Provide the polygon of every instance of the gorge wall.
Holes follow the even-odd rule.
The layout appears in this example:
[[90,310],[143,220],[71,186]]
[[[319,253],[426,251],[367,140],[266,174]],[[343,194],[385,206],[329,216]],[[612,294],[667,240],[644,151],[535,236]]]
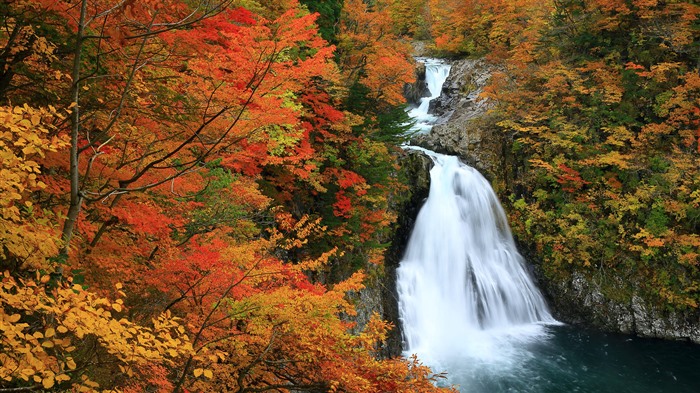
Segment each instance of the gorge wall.
[[[355,303],[357,315],[350,319],[356,323],[355,330],[359,332],[364,328],[374,313],[379,314],[384,320],[389,322],[394,326],[389,332],[383,347],[378,348],[379,356],[386,358],[400,356],[402,352],[402,337],[398,306],[398,298],[396,286],[396,272],[407,244],[418,213],[429,193],[430,181],[429,172],[433,165],[431,159],[420,152],[412,150],[407,150],[398,158],[401,169],[398,174],[401,178],[405,179],[409,187],[406,194],[394,199],[392,208],[397,214],[397,220],[394,224],[393,236],[390,240],[390,245],[385,254],[385,263],[381,266],[367,264],[364,268],[367,274],[364,289],[350,294],[351,300]],[[340,275],[346,279],[350,273],[346,272]]]
[[[694,310],[680,311],[670,311],[645,298],[643,294],[634,292],[630,296],[629,288],[634,286],[620,278],[609,278],[603,283],[595,274],[587,272],[572,272],[566,279],[552,280],[545,275],[534,246],[520,242],[519,248],[531,265],[531,271],[548,300],[553,313],[560,321],[606,331],[637,335],[643,337],[685,340],[700,343],[700,313]],[[431,133],[415,136],[411,143],[437,152],[459,156],[463,161],[479,170],[490,180],[503,200],[512,190],[511,179],[516,178],[523,169],[518,166],[512,156],[512,136],[502,135],[495,126],[496,121],[488,111],[494,104],[479,97],[494,67],[479,59],[461,59],[453,62],[451,73],[444,86],[441,97],[431,103],[432,112],[439,117]],[[423,193],[427,193],[429,163],[422,162],[417,152],[403,162],[406,171],[413,176],[414,196],[407,205],[399,208],[399,225],[391,249],[387,255],[387,277],[385,287],[391,289],[395,287],[395,270],[421,203]],[[393,305],[384,308],[384,317],[399,326]],[[385,295],[385,304],[391,303],[394,292],[389,290]],[[419,88],[406,89],[416,97],[421,85],[420,78],[416,84]],[[400,333],[395,331],[392,346],[400,342]],[[626,295],[619,296],[616,287],[624,287]],[[424,75],[424,69],[416,74]]]
[[390,246],[385,255],[384,269],[385,269],[384,283],[382,287],[383,309],[383,318],[392,323],[394,327],[388,336],[386,345],[383,349],[383,356],[395,356],[400,354],[402,349],[402,340],[401,325],[399,320],[398,297],[396,283],[396,271],[402,258],[407,245],[419,211],[428,196],[430,185],[430,176],[429,172],[433,165],[431,159],[419,151],[407,150],[399,160],[402,170],[401,176],[405,176],[410,188],[408,196],[395,206],[397,213],[397,220],[394,235]]

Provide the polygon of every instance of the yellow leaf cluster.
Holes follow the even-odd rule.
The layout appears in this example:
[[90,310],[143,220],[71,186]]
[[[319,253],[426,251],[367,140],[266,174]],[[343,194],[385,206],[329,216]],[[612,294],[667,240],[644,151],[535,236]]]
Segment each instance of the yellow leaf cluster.
[[216,340],[202,348],[190,375],[194,377],[191,386],[195,391],[228,391],[232,384],[242,390],[262,390],[271,385],[288,385],[292,390],[295,384],[324,387],[324,391],[364,392],[431,392],[444,391],[430,384],[430,369],[403,360],[379,361],[373,356],[378,344],[384,339],[390,326],[375,314],[361,332],[352,333],[353,324],[340,317],[355,314],[354,308],[346,295],[346,291],[356,291],[362,287],[363,275],[358,273],[345,282],[337,285],[331,290],[316,293],[287,286],[270,289],[228,303],[229,314],[237,316],[238,333]]
[[53,107],[43,108],[35,108],[26,106],[0,106],[0,241],[4,246],[0,251],[0,257],[7,259],[13,258],[22,261],[28,267],[42,267],[46,257],[57,254],[58,246],[58,236],[49,223],[36,220],[33,213],[33,205],[29,198],[31,193],[46,187],[39,179],[40,167],[38,160],[44,157],[45,152],[54,151],[67,146],[67,140],[52,133],[51,121],[63,118]]
[[170,364],[174,358],[188,355],[192,352],[191,344],[177,320],[167,313],[161,315],[152,321],[152,327],[142,326],[124,319],[116,319],[108,309],[122,304],[119,298],[115,303],[84,290],[78,285],[60,285],[52,291],[33,280],[20,281],[5,272],[0,289],[0,343],[0,380],[22,386],[28,383],[41,384],[46,390],[58,383],[69,382],[79,391],[92,392],[100,386],[88,379],[76,380],[73,372],[79,365],[72,355],[88,336],[96,338],[99,346],[116,360],[122,372],[131,376],[138,367],[154,363]]

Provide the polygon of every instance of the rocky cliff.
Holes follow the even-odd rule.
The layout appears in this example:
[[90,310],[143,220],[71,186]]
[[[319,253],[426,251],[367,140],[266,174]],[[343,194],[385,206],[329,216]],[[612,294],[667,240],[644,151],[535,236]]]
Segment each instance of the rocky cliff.
[[407,150],[399,160],[401,167],[401,176],[406,179],[410,187],[410,195],[400,198],[400,202],[396,203],[394,208],[398,215],[391,244],[385,255],[384,272],[383,279],[379,288],[382,300],[381,309],[383,319],[391,322],[394,326],[388,337],[386,344],[382,351],[382,356],[391,357],[400,355],[402,350],[402,340],[398,309],[398,299],[396,285],[396,270],[401,260],[419,211],[428,196],[430,184],[430,177],[429,172],[433,164],[430,158],[417,151]]
[[422,97],[430,97],[430,93],[426,79],[426,66],[422,63],[417,63],[415,73],[415,82],[405,84],[403,92],[405,97],[409,104],[419,105]]
[[[419,211],[429,193],[430,181],[429,172],[433,164],[429,157],[420,152],[412,150],[406,150],[398,158],[400,166],[399,176],[407,181],[409,188],[407,194],[395,197],[392,208],[397,215],[397,220],[394,224],[393,236],[389,240],[391,245],[385,253],[385,262],[383,266],[367,264],[363,267],[367,276],[364,282],[365,288],[357,292],[350,293],[349,297],[355,304],[357,315],[350,318],[355,324],[355,332],[362,331],[374,313],[379,314],[383,320],[391,322],[393,326],[383,347],[378,349],[380,356],[387,358],[400,356],[402,352],[402,336],[398,308],[398,299],[396,285],[396,270],[401,260]],[[335,275],[330,281],[337,281],[350,277],[351,271],[335,272]]]
[[[543,289],[546,293],[556,318],[568,323],[591,327],[606,331],[637,335],[643,337],[693,341],[700,344],[700,315],[694,311],[669,311],[649,302],[637,293],[619,298],[615,296],[606,295],[607,290],[593,277],[587,277],[579,273],[574,273],[569,280],[557,282],[542,281]],[[605,287],[617,286],[622,287],[626,284],[620,280],[616,283],[607,283]]]

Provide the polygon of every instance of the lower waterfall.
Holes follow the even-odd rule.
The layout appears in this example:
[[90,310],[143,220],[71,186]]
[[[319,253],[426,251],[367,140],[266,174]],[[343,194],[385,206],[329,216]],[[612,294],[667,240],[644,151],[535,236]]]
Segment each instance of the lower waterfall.
[[556,322],[550,314],[543,298],[526,271],[522,258],[516,248],[503,210],[488,181],[476,170],[460,162],[457,158],[426,151],[435,163],[430,175],[431,183],[429,196],[418,216],[403,259],[397,271],[397,286],[399,297],[399,312],[403,330],[405,355],[417,354],[420,359],[438,371],[445,370],[452,361],[484,362],[491,365],[498,362],[503,366],[517,360],[519,347],[547,336],[544,325]]

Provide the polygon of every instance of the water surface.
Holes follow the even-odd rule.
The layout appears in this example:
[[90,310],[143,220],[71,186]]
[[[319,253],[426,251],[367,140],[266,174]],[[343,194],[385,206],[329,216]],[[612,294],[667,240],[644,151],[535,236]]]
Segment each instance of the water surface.
[[438,366],[448,373],[447,383],[458,385],[462,393],[536,392],[627,393],[700,393],[700,349],[697,345],[683,342],[667,341],[588,331],[573,326],[547,326],[539,339],[511,349],[510,358],[480,359],[468,356],[454,358]]

